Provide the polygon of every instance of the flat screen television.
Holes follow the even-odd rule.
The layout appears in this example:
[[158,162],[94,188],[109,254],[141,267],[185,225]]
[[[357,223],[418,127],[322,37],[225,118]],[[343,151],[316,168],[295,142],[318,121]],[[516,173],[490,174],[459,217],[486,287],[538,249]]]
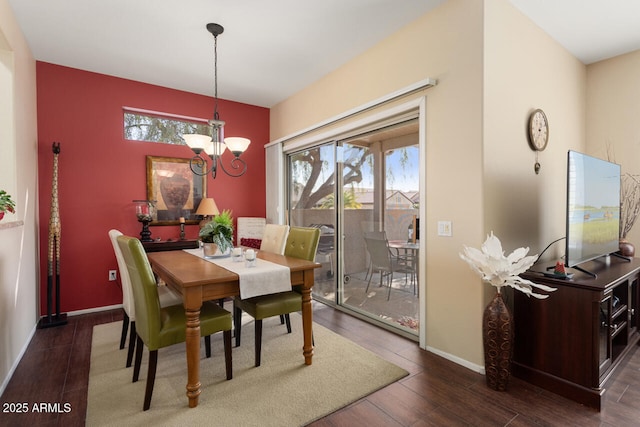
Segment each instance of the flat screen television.
[[578,264],[617,252],[619,248],[621,173],[620,165],[593,157],[574,151],[568,151],[567,181],[566,254],[565,264],[569,267],[577,267]]

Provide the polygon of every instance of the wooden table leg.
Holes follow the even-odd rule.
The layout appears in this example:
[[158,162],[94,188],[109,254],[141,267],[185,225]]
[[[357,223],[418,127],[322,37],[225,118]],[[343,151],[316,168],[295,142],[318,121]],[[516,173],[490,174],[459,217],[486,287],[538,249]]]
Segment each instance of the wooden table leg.
[[197,289],[193,289],[193,291],[189,292],[185,295],[186,325],[186,352],[188,375],[187,391],[186,393],[189,400],[189,407],[193,408],[198,406],[198,402],[201,391],[201,384],[199,380],[200,346],[200,308],[202,303],[201,298],[195,295],[189,295],[189,293],[198,294]]
[[314,270],[306,270],[304,273],[304,284],[302,288],[302,301],[303,333],[304,337],[303,352],[306,365],[312,365],[313,347],[312,341],[313,339],[313,334],[312,329],[313,319],[311,299],[311,294],[314,278]]

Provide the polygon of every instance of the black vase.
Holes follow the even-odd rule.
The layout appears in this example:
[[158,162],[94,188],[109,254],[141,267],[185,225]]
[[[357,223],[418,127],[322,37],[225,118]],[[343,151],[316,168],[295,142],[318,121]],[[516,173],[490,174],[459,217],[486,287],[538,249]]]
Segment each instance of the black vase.
[[499,391],[506,391],[510,377],[513,343],[513,321],[510,313],[502,298],[502,295],[498,292],[485,309],[483,316],[483,339],[485,359],[485,369],[487,386],[492,389]]

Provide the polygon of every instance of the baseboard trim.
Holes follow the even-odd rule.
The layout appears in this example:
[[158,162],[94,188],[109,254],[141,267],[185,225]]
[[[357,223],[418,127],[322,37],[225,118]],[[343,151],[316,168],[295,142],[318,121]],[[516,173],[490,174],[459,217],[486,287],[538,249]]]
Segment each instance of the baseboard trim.
[[94,313],[98,312],[107,311],[115,309],[122,308],[124,304],[115,304],[117,305],[106,306],[80,310],[69,312],[66,314],[69,316],[76,316],[86,314]]
[[6,388],[13,375],[25,353],[26,353],[27,349],[30,344],[32,339],[35,334],[37,328],[37,324],[38,323],[34,324],[29,336],[18,355],[7,374],[0,388],[0,395],[4,394]]
[[444,358],[469,369],[480,374],[485,375],[485,370],[484,366],[477,365],[466,360],[445,352],[433,347],[427,346],[427,350]]

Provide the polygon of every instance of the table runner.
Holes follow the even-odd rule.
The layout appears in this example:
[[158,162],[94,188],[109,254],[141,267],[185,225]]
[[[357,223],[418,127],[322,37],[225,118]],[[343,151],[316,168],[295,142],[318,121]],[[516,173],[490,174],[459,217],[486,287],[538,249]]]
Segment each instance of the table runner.
[[255,267],[246,267],[244,259],[242,262],[234,262],[231,257],[209,258],[204,257],[202,249],[184,249],[184,251],[213,263],[234,273],[238,274],[239,278],[240,295],[241,299],[251,298],[257,296],[289,291],[293,288],[291,286],[290,271],[289,267],[284,266],[257,258]]

